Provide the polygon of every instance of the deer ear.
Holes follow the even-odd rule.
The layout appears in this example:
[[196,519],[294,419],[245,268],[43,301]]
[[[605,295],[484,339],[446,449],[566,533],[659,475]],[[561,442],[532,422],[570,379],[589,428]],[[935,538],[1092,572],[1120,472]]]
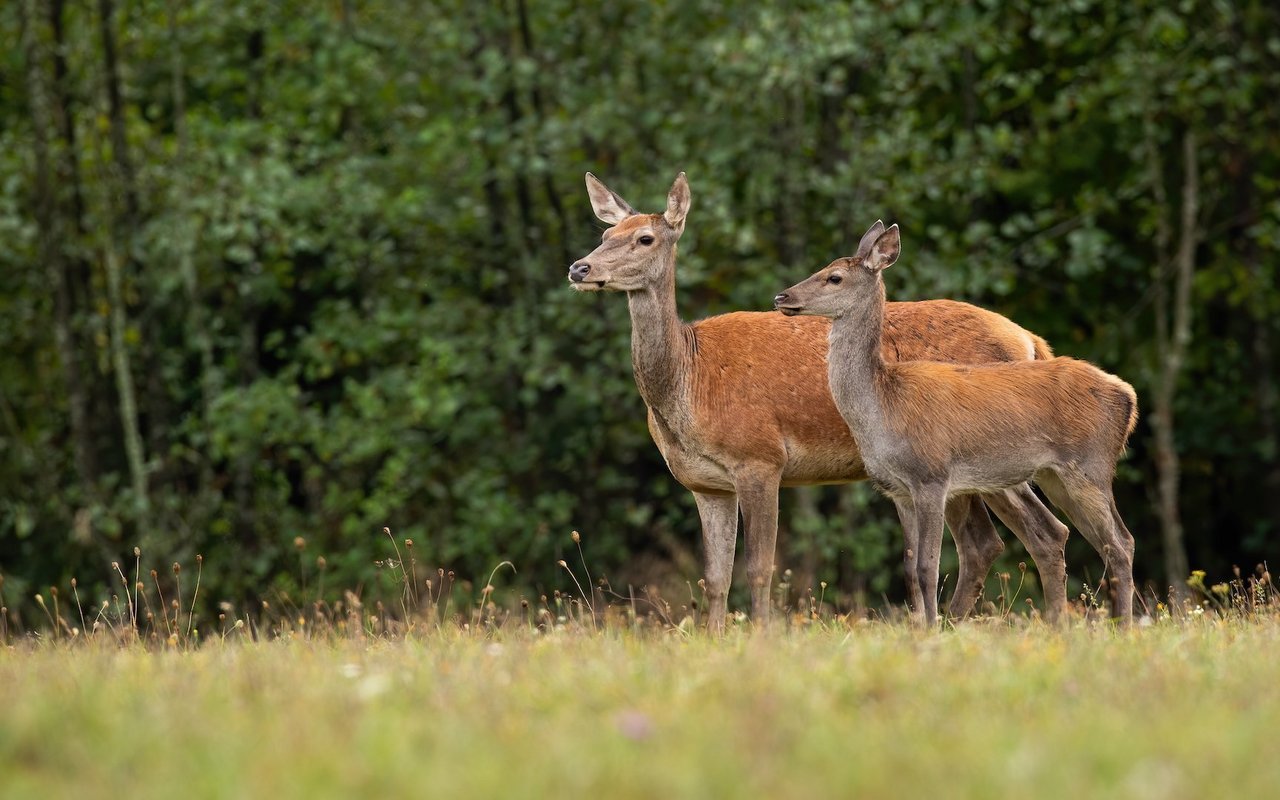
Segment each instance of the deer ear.
[[894,224],[884,231],[873,241],[863,259],[863,266],[868,269],[877,272],[884,270],[895,263],[900,253],[900,235],[898,226]]
[[630,205],[591,173],[587,172],[585,176],[587,189],[594,212],[599,219],[607,224],[614,225],[637,213]]
[[682,171],[675,180],[668,194],[667,207],[663,215],[666,222],[673,228],[682,228],[691,203],[691,199],[686,174]]
[[861,239],[853,257],[855,261],[860,261],[866,257],[875,241],[885,232],[885,226],[881,220],[877,220],[866,232]]

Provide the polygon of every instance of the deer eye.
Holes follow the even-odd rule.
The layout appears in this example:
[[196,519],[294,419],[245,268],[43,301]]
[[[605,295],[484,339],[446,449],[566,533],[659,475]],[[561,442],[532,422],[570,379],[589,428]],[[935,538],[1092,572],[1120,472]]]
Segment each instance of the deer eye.
[[639,237],[638,241],[641,245],[648,246],[653,244],[655,240],[652,235],[646,235]]
[[828,283],[836,285],[840,284],[842,281],[842,277],[837,274],[829,276],[827,280]]

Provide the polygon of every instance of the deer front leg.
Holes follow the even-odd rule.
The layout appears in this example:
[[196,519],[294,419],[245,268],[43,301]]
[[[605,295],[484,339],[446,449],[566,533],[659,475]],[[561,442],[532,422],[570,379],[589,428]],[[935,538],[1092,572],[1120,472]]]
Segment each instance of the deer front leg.
[[909,610],[914,621],[919,621],[924,609],[924,599],[918,579],[919,570],[918,565],[919,549],[914,508],[909,498],[892,498],[902,526],[904,547],[903,551],[905,580]]
[[957,582],[948,606],[948,616],[954,619],[964,618],[971,612],[982,591],[988,573],[1004,546],[981,499],[976,495],[950,497],[945,506],[945,518],[956,544],[959,561]]
[[694,492],[694,496],[701,520],[704,555],[704,577],[707,608],[707,628],[709,633],[715,636],[723,635],[727,611],[727,596],[731,581],[736,548],[738,503],[735,494],[713,495]]
[[990,507],[1024,545],[1035,564],[1039,574],[1045,601],[1045,620],[1051,624],[1066,618],[1066,578],[1065,547],[1069,532],[1067,527],[1042,503],[1028,484],[1024,483],[1016,487],[984,496]]
[[735,478],[738,504],[742,514],[746,548],[747,568],[752,600],[752,619],[758,627],[766,627],[769,621],[771,585],[777,536],[778,496],[780,485],[780,472],[774,467],[761,467],[740,472]]
[[946,487],[942,484],[927,484],[913,489],[912,496],[916,539],[919,550],[917,565],[917,578],[923,598],[923,622],[931,627],[937,624],[937,602],[939,570],[946,498]]

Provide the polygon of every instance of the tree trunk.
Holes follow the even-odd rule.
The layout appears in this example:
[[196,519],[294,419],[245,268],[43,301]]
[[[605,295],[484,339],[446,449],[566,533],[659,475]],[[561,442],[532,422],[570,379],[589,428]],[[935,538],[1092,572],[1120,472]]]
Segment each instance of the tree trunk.
[[126,226],[131,230],[138,213],[138,204],[134,173],[125,126],[113,19],[114,13],[114,0],[99,0],[99,19],[104,57],[104,77],[108,106],[109,127],[113,158],[118,174],[119,185],[124,197]]
[[[1168,218],[1169,205],[1163,187],[1163,175],[1152,127],[1148,124],[1147,147],[1159,217],[1157,227],[1157,267],[1155,276],[1156,332],[1156,373],[1152,392],[1153,410],[1151,421],[1154,434],[1154,457],[1157,474],[1157,510],[1161,525],[1166,580],[1175,600],[1185,597],[1189,568],[1179,504],[1180,460],[1176,444],[1175,406],[1178,383],[1190,338],[1191,312],[1190,293],[1200,235],[1199,222],[1199,169],[1194,132],[1189,128],[1183,135],[1183,181],[1177,250],[1170,263],[1168,252],[1171,234]],[[1173,283],[1171,297],[1168,284]]]
[[[113,220],[112,230],[104,237],[103,253],[110,310],[109,320],[111,360],[115,374],[125,452],[140,525],[145,527],[145,518],[149,510],[145,453],[140,427],[130,354],[126,338],[127,321],[123,287],[124,283],[122,253],[126,260],[129,256],[137,214],[137,204],[133,170],[126,137],[112,16],[114,12],[112,0],[99,0],[99,20],[105,60],[105,88],[107,99],[114,179],[107,182],[107,207]],[[124,210],[114,209],[113,195],[117,194],[124,199]]]
[[104,249],[104,257],[110,307],[110,349],[120,403],[120,412],[127,461],[136,502],[139,513],[145,515],[149,507],[144,449],[138,421],[136,397],[126,337],[127,320],[124,306],[122,270],[114,241],[108,235]]
[[89,429],[86,395],[79,356],[75,346],[72,324],[72,298],[65,254],[62,248],[63,231],[54,183],[51,179],[50,134],[50,106],[41,68],[44,59],[36,26],[39,19],[36,0],[24,0],[21,10],[23,47],[26,59],[26,76],[36,162],[34,200],[39,236],[40,257],[54,295],[54,337],[67,394],[72,444],[76,469],[87,495],[92,495],[98,477],[96,458]]
[[[569,240],[569,224],[559,194],[556,190],[549,170],[542,169],[543,190],[558,224],[560,261],[567,264],[573,259],[568,246]],[[535,48],[526,0],[516,0],[516,5],[521,45],[524,55],[531,60],[535,60]],[[532,82],[529,94],[535,118],[541,124],[546,118],[541,92],[537,82],[545,72],[538,70]],[[535,136],[533,145],[545,162],[550,163],[551,159],[543,146],[539,143],[539,139]]]
[[[193,195],[193,189],[187,167],[189,150],[186,123],[185,62],[178,34],[178,0],[169,0],[166,4],[171,66],[171,91],[174,105],[173,118],[176,144],[173,165],[175,202],[182,209],[178,267],[189,304],[189,325],[200,359],[201,408],[203,416],[207,419],[212,401],[219,388],[215,373],[213,348],[194,258],[194,249],[199,236],[200,221],[185,206],[185,201]],[[207,460],[203,468],[208,471]]]

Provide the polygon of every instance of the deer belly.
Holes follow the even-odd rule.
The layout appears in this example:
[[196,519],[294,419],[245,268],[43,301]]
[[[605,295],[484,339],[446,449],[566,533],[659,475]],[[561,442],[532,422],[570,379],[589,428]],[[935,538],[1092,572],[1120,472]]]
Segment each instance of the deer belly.
[[847,483],[866,479],[868,475],[860,455],[856,450],[831,448],[810,450],[789,445],[787,451],[787,458],[782,475],[782,486],[796,486]]

